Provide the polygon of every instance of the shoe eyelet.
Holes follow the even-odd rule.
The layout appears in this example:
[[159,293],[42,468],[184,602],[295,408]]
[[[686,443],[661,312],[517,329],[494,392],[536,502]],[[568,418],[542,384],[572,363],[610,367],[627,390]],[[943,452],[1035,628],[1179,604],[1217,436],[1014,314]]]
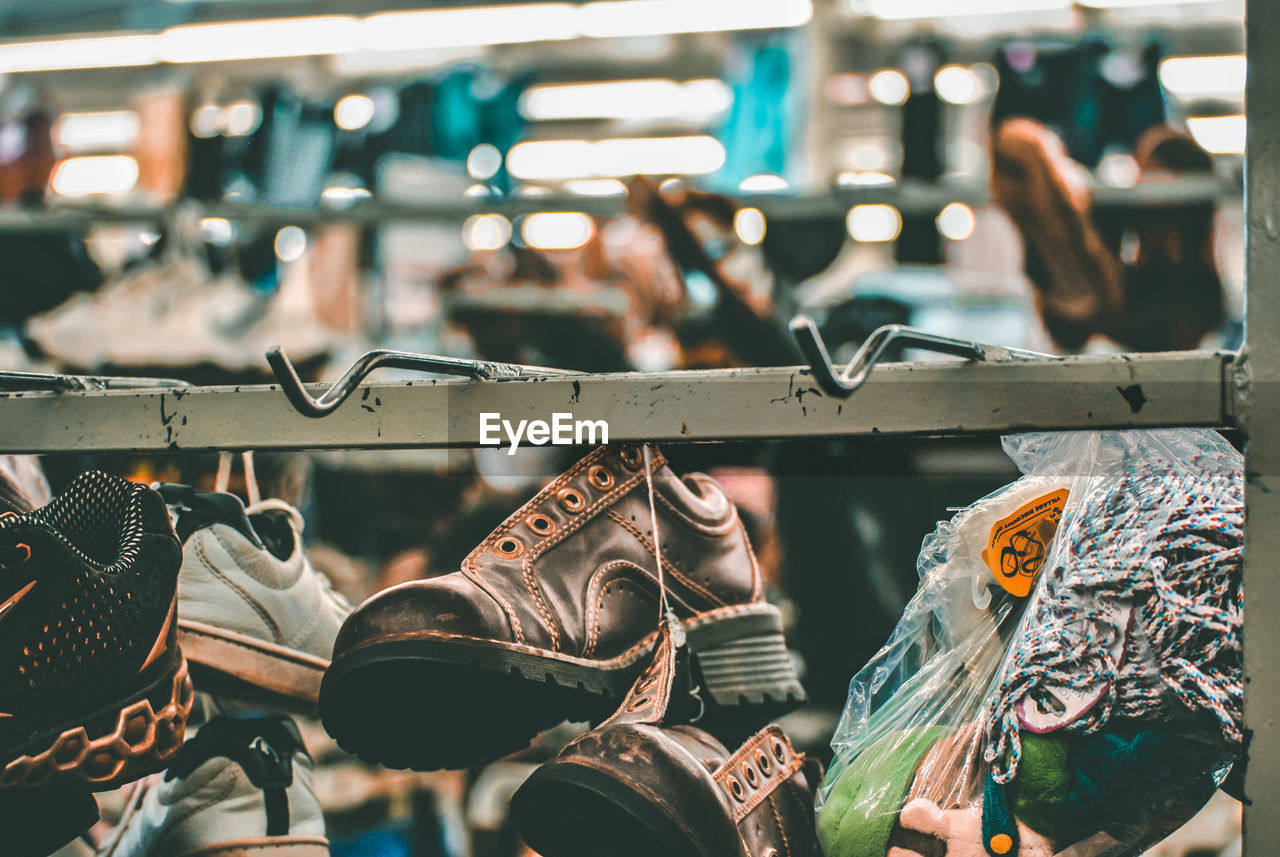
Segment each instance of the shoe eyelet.
[[748,765],[743,765],[742,768],[744,778],[748,784],[753,790],[759,788],[759,778],[754,768],[753,768]]
[[730,777],[728,785],[732,796],[739,802],[743,802],[745,798],[745,795],[743,787],[739,780],[735,777]]
[[521,556],[524,552],[524,544],[519,540],[511,536],[507,536],[500,540],[493,548],[494,553],[499,557],[505,559],[511,559]]
[[614,475],[605,467],[601,465],[593,465],[589,468],[588,477],[592,485],[601,490],[607,491],[613,487],[615,483]]
[[552,534],[556,531],[556,525],[553,519],[542,513],[536,513],[527,517],[526,522],[532,531],[539,536],[544,536]]
[[641,696],[636,699],[628,706],[628,710],[634,712],[643,708],[650,704],[651,700],[650,696]]
[[770,775],[772,768],[772,764],[767,754],[763,752],[760,752],[757,757],[756,761],[761,773],[766,777]]
[[641,448],[629,445],[621,447],[620,453],[620,457],[624,465],[631,470],[638,470],[642,466],[643,460]]
[[586,505],[585,499],[581,493],[575,489],[571,488],[563,488],[557,494],[557,501],[561,508],[571,514],[576,514],[582,511]]
[[775,740],[772,745],[773,754],[780,763],[785,763],[787,758],[787,753],[785,748],[781,741]]

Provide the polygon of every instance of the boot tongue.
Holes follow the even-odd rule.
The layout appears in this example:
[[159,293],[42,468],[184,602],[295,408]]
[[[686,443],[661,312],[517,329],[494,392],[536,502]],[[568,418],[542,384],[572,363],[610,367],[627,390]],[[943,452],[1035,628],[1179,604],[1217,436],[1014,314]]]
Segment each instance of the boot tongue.
[[184,544],[198,530],[217,524],[230,526],[242,534],[257,548],[265,548],[262,541],[247,517],[243,503],[235,495],[224,493],[200,493],[190,486],[162,483],[155,486],[167,505],[179,539]]
[[701,718],[703,703],[692,686],[692,667],[683,629],[677,620],[668,616],[661,624],[653,661],[637,679],[618,710],[606,723],[626,723],[660,725],[667,723],[692,723]]

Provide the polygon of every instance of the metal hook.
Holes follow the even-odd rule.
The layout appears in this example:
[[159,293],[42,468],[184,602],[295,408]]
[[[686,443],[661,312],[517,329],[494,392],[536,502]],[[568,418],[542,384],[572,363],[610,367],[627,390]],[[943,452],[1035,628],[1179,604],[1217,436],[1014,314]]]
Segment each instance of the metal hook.
[[333,412],[354,392],[362,380],[376,369],[386,367],[469,377],[475,380],[499,380],[516,378],[545,377],[582,374],[572,371],[524,365],[446,357],[383,349],[370,351],[358,358],[335,384],[317,398],[307,392],[293,364],[282,347],[274,346],[267,351],[266,358],[287,398],[297,411],[308,417],[321,418]]
[[875,330],[863,343],[848,365],[838,373],[813,318],[800,314],[792,319],[789,326],[819,385],[826,393],[845,399],[865,383],[872,369],[880,360],[886,350],[895,343],[979,361],[1017,359],[1046,359],[1061,360],[1058,356],[1017,348],[984,344],[940,335],[901,325],[886,325]]

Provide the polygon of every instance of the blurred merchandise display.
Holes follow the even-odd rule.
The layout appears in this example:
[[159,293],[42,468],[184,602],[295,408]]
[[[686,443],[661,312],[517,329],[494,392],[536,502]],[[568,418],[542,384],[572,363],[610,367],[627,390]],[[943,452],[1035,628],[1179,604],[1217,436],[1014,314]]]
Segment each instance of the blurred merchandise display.
[[7,0],[0,15],[0,581],[0,857],[1123,857],[1240,857],[1270,808],[1269,673],[1242,663],[1243,609],[1245,543],[1265,545],[1272,364],[1273,238],[1269,40],[1270,0],[532,0],[466,5],[383,0]]

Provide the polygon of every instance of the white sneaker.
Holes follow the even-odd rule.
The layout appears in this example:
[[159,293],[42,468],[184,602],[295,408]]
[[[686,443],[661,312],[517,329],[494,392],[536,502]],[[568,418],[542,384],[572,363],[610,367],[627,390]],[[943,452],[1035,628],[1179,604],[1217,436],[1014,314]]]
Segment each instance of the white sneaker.
[[135,784],[119,824],[98,851],[98,857],[290,857],[328,857],[329,851],[322,812],[312,782],[312,763],[294,724],[287,718],[274,716],[245,718],[215,717],[197,729],[195,735],[184,744],[167,773],[155,774]]
[[158,485],[183,546],[183,561],[179,578],[179,644],[191,664],[198,689],[259,704],[266,699],[304,712],[315,710],[321,679],[329,664],[336,634],[352,607],[331,588],[330,580],[312,567],[301,546],[302,519],[297,510],[280,500],[265,500],[245,508],[238,497],[224,493],[201,493],[181,485]]

